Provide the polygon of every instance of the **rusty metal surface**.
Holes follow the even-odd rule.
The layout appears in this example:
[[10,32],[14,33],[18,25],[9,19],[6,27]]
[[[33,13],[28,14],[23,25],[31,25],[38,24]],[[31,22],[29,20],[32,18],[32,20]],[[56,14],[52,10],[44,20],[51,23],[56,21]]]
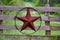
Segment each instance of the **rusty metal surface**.
[[[37,10],[33,8],[29,7],[26,7],[22,9],[19,11],[23,10],[22,11],[25,9],[26,9],[26,13],[27,12],[25,17],[21,17],[17,15],[19,14],[16,14],[15,19],[15,26],[18,31],[20,29],[17,28],[16,19],[17,19],[21,21],[23,21],[24,24],[23,25],[21,29],[21,31],[22,31],[28,27],[32,29],[30,30],[34,30],[36,32],[38,30],[39,30],[40,26],[41,26],[41,22],[40,25],[38,28],[38,29],[36,30],[33,22],[39,19],[42,20],[40,16],[42,15],[39,15],[39,14],[39,12]],[[35,16],[32,17],[30,12],[30,8],[31,9],[35,11],[38,12],[37,15],[38,13],[39,17]]]

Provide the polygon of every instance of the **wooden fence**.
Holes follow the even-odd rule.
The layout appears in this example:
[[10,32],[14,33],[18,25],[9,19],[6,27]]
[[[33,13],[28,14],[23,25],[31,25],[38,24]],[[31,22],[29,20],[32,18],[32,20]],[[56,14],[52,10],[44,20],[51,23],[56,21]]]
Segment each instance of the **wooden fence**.
[[[42,27],[38,30],[46,30],[46,35],[45,36],[39,35],[37,35],[31,36],[29,40],[32,40],[32,38],[35,38],[35,40],[39,40],[40,37],[41,39],[42,40],[43,40],[44,37],[48,37],[49,39],[50,40],[52,39],[49,38],[53,37],[55,38],[56,37],[58,38],[55,40],[60,40],[60,35],[58,35],[52,36],[51,34],[51,30],[60,30],[60,27],[58,26],[51,26],[50,23],[52,21],[56,22],[60,22],[60,16],[52,17],[48,16],[50,15],[50,12],[60,12],[60,7],[49,7],[49,4],[46,4],[45,7],[32,7],[34,8],[40,12],[45,12],[45,16],[40,16],[42,17],[42,21],[45,21],[45,26],[44,27],[40,26]],[[2,10],[19,10],[25,7],[19,6],[4,6],[0,5],[0,31],[7,30],[16,30],[15,26],[13,25],[6,25],[1,22],[4,20],[14,20],[14,16],[3,15],[2,12]],[[11,38],[16,36],[17,37],[22,37],[22,36],[26,37],[26,35],[13,35],[5,34],[1,34],[1,36],[7,37],[11,37]],[[28,28],[27,30],[29,30]],[[28,38],[27,37],[27,39],[28,39]]]

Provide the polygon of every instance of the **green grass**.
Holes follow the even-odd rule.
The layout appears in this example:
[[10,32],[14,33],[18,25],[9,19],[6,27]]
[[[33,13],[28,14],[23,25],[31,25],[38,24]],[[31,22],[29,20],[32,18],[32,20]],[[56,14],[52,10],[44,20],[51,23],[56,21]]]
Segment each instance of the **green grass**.
[[[19,1],[21,0],[15,1],[17,0],[12,0],[18,3],[15,4],[18,6],[24,5],[23,6],[29,7],[27,6],[31,7],[34,6],[33,3],[27,2],[23,2],[23,3]],[[21,33],[17,30],[5,30],[4,29],[3,34],[13,34],[11,35],[18,34],[23,34]],[[20,38],[12,38],[14,37],[10,38],[5,38],[1,36],[0,35],[0,40],[29,40],[22,37]],[[14,20],[11,20],[7,21],[9,20],[4,20],[3,23],[9,25],[15,25],[15,24]],[[45,30],[38,30],[36,33],[30,35],[45,35]],[[50,22],[51,26],[60,26],[60,23],[58,22],[51,22],[51,24]],[[52,35],[60,35],[60,31],[53,31],[52,29],[51,34]],[[14,16],[16,15],[16,11],[12,11],[8,14]],[[40,24],[40,22],[39,21],[36,21],[35,20],[34,25],[39,26]],[[17,21],[17,25],[22,25],[23,23],[21,21]],[[41,25],[44,26],[45,24],[43,21]],[[21,13],[23,14],[19,14],[20,16],[25,14],[22,13],[26,13],[24,12]],[[46,40],[48,40],[47,36],[45,39]],[[52,40],[56,39],[54,38],[52,38]],[[27,32],[29,33],[29,29]],[[54,16],[56,15],[51,15]],[[32,15],[34,15],[33,13]],[[35,15],[37,15],[36,13]],[[42,13],[41,14],[42,16]]]

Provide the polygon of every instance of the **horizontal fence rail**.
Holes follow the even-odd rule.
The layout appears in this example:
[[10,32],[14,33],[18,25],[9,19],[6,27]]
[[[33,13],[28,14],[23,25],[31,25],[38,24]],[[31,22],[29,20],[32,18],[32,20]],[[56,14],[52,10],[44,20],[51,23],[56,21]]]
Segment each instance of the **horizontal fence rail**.
[[[51,27],[45,26],[41,26],[39,30],[60,30],[60,26],[49,26]],[[15,25],[0,25],[0,29],[7,30],[16,30]],[[16,27],[18,27],[20,30],[21,26],[20,25]],[[32,30],[28,28],[27,28],[26,30]],[[38,27],[37,25],[36,29]]]
[[[34,8],[40,12],[60,12],[60,7],[31,7]],[[0,10],[19,10],[25,7],[19,6],[0,6]]]
[[[60,22],[60,16],[50,17],[48,19],[48,16],[41,16],[43,22],[44,21],[53,21]],[[15,16],[11,16],[5,15],[0,15],[0,20],[14,20]],[[21,17],[22,17],[22,16],[21,15]]]
[[60,36],[60,35],[49,35],[51,36],[45,35],[26,35],[22,34],[24,35],[20,34],[22,35],[18,34],[13,35],[11,34],[4,34],[2,35],[1,33],[1,36],[7,36],[5,37],[12,36],[17,36],[17,37],[21,36],[25,36],[26,38],[26,36],[37,37],[51,37]]
[[[8,34],[4,34],[2,35],[1,36],[1,37],[6,38],[9,40],[11,37],[12,39],[13,40],[13,39],[16,40],[16,39],[23,40],[24,39],[25,40],[33,40],[31,39],[38,40],[45,40],[47,38],[48,39],[49,37],[49,40],[53,40],[53,39],[57,40],[58,39],[59,40],[60,38],[59,39],[60,35],[55,35],[51,36],[41,35],[12,35]],[[23,39],[21,38],[23,37]]]

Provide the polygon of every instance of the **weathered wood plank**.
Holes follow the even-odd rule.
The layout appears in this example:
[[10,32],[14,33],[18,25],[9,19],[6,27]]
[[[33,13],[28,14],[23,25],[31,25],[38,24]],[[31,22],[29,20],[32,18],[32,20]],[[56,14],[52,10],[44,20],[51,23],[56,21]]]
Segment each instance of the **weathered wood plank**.
[[14,20],[14,16],[2,15],[0,15],[0,20]]
[[[42,12],[48,12],[46,11],[51,12],[60,12],[60,7],[31,7],[34,8],[39,11]],[[19,6],[0,6],[0,10],[19,10],[25,7]]]
[[[45,26],[48,25],[47,28],[50,29],[50,21],[45,21]],[[51,35],[51,30],[46,30],[45,33],[45,35]],[[48,16],[48,20],[49,18],[50,12],[45,12],[45,16]],[[46,2],[45,7],[50,7],[49,2],[48,0],[47,3]],[[47,39],[50,40],[50,38]]]
[[[20,37],[28,37],[29,35],[26,35],[22,34],[24,35],[20,34],[14,34],[16,35],[10,34],[4,34],[1,36],[10,37],[15,37],[13,36]],[[60,36],[60,35],[48,35],[50,36],[44,35],[30,35],[30,36],[34,37],[38,36],[36,37],[56,37]]]
[[[47,16],[41,16],[43,22],[44,21],[53,21],[60,22],[60,16],[52,17],[47,18],[49,17]],[[16,16],[12,16],[4,15],[0,15],[0,20],[14,20],[14,17]],[[21,15],[21,17],[22,17],[22,16]]]
[[[3,20],[0,20],[0,25],[4,24],[3,23],[2,24]],[[3,29],[0,29],[0,33],[3,33]],[[2,15],[2,10],[0,10],[0,15]],[[1,1],[0,3],[0,7],[2,5]]]
[[50,17],[50,21],[56,21],[60,22],[60,16],[56,16],[54,17]]
[[[14,20],[15,16],[11,16],[5,15],[0,15],[0,20]],[[42,16],[42,20],[48,20],[48,17],[46,16]],[[22,17],[22,16],[21,15],[21,17]]]
[[[60,30],[60,26],[50,26],[50,28],[49,28],[46,26],[41,26],[39,30]],[[16,30],[15,25],[0,25],[0,29],[9,30]],[[20,29],[21,27],[19,24],[18,28]],[[27,28],[26,30],[32,30],[28,28]],[[34,27],[37,28],[39,26]]]

